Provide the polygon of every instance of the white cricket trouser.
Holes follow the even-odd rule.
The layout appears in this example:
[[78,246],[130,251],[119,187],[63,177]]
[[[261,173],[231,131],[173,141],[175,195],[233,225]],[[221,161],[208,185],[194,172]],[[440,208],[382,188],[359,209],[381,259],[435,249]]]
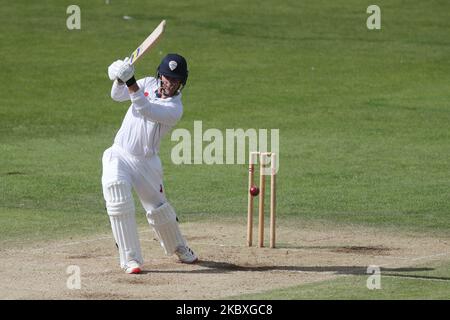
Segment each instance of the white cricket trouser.
[[103,167],[102,181],[103,193],[115,240],[118,246],[121,267],[126,268],[128,261],[134,260],[142,264],[143,262],[135,217],[134,202],[131,191],[134,188],[147,214],[154,212],[159,207],[167,201],[163,189],[163,176],[161,162],[159,156],[155,155],[151,157],[137,157],[129,154],[119,147],[114,145],[104,152],[102,161]]
[[116,145],[104,151],[102,162],[103,166],[102,183],[104,189],[108,183],[119,181],[127,181],[135,190],[145,211],[148,212],[158,207],[167,201],[165,195],[163,187],[163,174],[161,161],[158,155],[154,155],[150,157],[137,157],[130,154]]

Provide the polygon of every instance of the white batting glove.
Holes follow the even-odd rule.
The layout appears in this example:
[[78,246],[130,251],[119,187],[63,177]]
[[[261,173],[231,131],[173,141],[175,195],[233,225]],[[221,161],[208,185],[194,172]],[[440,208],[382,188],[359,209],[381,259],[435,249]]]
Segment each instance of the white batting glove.
[[131,60],[128,58],[129,57],[125,58],[123,62],[120,66],[117,73],[117,76],[121,81],[126,82],[133,77],[134,73],[134,67],[129,61]]
[[117,60],[111,64],[108,68],[108,73],[109,79],[113,81],[117,79],[118,78],[117,75],[120,67],[123,63],[123,60]]

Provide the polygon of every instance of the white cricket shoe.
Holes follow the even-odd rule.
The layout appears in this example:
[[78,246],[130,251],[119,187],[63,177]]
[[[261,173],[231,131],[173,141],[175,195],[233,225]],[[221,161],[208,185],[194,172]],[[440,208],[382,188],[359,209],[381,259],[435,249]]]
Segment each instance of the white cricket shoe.
[[138,274],[142,272],[141,267],[139,263],[133,260],[132,260],[128,262],[127,263],[127,267],[126,265],[125,272],[128,274]]
[[178,246],[175,252],[181,262],[184,263],[190,264],[195,263],[198,259],[198,258],[192,250],[187,246]]

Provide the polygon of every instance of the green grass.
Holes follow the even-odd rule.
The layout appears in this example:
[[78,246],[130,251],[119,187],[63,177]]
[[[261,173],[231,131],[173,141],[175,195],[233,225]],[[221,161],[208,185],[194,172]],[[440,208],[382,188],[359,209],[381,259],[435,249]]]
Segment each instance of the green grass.
[[367,285],[368,278],[372,274],[360,275],[351,275],[341,276],[336,279],[318,282],[255,294],[244,295],[236,297],[230,297],[230,299],[247,299],[251,300],[255,299],[294,300],[403,300],[407,299],[434,300],[446,300],[450,299],[449,293],[450,285],[450,279],[449,275],[450,263],[448,263],[432,266],[405,268],[391,268],[387,270],[381,269],[380,288],[368,290]]
[[[163,18],[167,19],[167,31],[157,49],[137,64],[137,76],[153,75],[162,55],[177,51],[188,58],[190,74],[184,96],[185,114],[177,128],[192,128],[194,120],[203,120],[203,128],[280,129],[280,167],[278,183],[278,210],[280,217],[358,224],[418,232],[447,234],[450,229],[448,188],[450,181],[450,134],[448,128],[450,117],[450,75],[448,2],[444,1],[400,1],[378,1],[382,11],[382,30],[369,32],[366,27],[366,7],[372,3],[357,1],[268,1],[256,2],[228,1],[212,6],[206,1],[111,1],[110,6],[101,1],[78,0],[82,16],[81,31],[66,30],[66,8],[73,2],[52,0],[36,2],[20,0],[2,8],[2,74],[4,81],[0,89],[0,240],[20,239],[24,233],[45,239],[63,235],[77,235],[82,229],[89,233],[104,229],[107,222],[100,186],[102,152],[110,146],[128,105],[115,103],[109,97],[110,83],[106,75],[107,66],[116,59],[128,55]],[[161,149],[167,194],[183,220],[194,219],[198,216],[244,216],[246,208],[247,169],[245,165],[173,165],[170,160],[170,152],[175,143],[167,136]],[[133,16],[132,20],[121,19],[125,15]]]
[[[441,0],[423,1],[380,0],[382,30],[369,31],[366,27],[368,1],[225,1],[212,5],[208,1],[114,0],[107,6],[104,1],[77,0],[81,10],[81,31],[66,30],[66,8],[73,2],[50,0],[35,2],[19,0],[2,7],[1,54],[2,85],[0,89],[0,241],[4,244],[79,237],[110,231],[101,191],[101,159],[103,151],[110,146],[129,103],[113,103],[109,97],[110,85],[106,72],[109,63],[129,54],[163,18],[167,20],[167,30],[156,49],[137,64],[136,76],[153,75],[162,55],[176,51],[187,57],[190,73],[183,99],[185,107],[183,119],[176,127],[192,129],[194,120],[203,120],[203,128],[280,129],[280,169],[278,177],[278,219],[368,226],[392,231],[448,235],[450,228],[448,187],[450,183],[450,107],[449,2]],[[166,190],[182,221],[214,219],[244,218],[246,209],[247,169],[245,165],[174,165],[170,160],[170,153],[175,144],[168,135],[162,143],[161,157],[164,165]],[[382,290],[367,290],[367,275],[350,275],[327,281],[240,297],[246,299],[448,299],[450,264],[442,264],[426,270],[383,271]],[[141,226],[145,223],[144,214],[138,215]],[[133,20],[123,20],[124,15],[132,16]]]

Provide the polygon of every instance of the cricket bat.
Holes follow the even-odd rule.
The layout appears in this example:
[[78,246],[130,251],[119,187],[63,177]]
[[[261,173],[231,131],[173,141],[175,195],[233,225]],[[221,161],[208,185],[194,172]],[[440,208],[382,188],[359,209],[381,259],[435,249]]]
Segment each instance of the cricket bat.
[[157,42],[161,37],[165,29],[166,20],[162,20],[161,22],[153,31],[139,46],[130,56],[130,62],[132,65],[136,63],[144,54],[155,46]]

